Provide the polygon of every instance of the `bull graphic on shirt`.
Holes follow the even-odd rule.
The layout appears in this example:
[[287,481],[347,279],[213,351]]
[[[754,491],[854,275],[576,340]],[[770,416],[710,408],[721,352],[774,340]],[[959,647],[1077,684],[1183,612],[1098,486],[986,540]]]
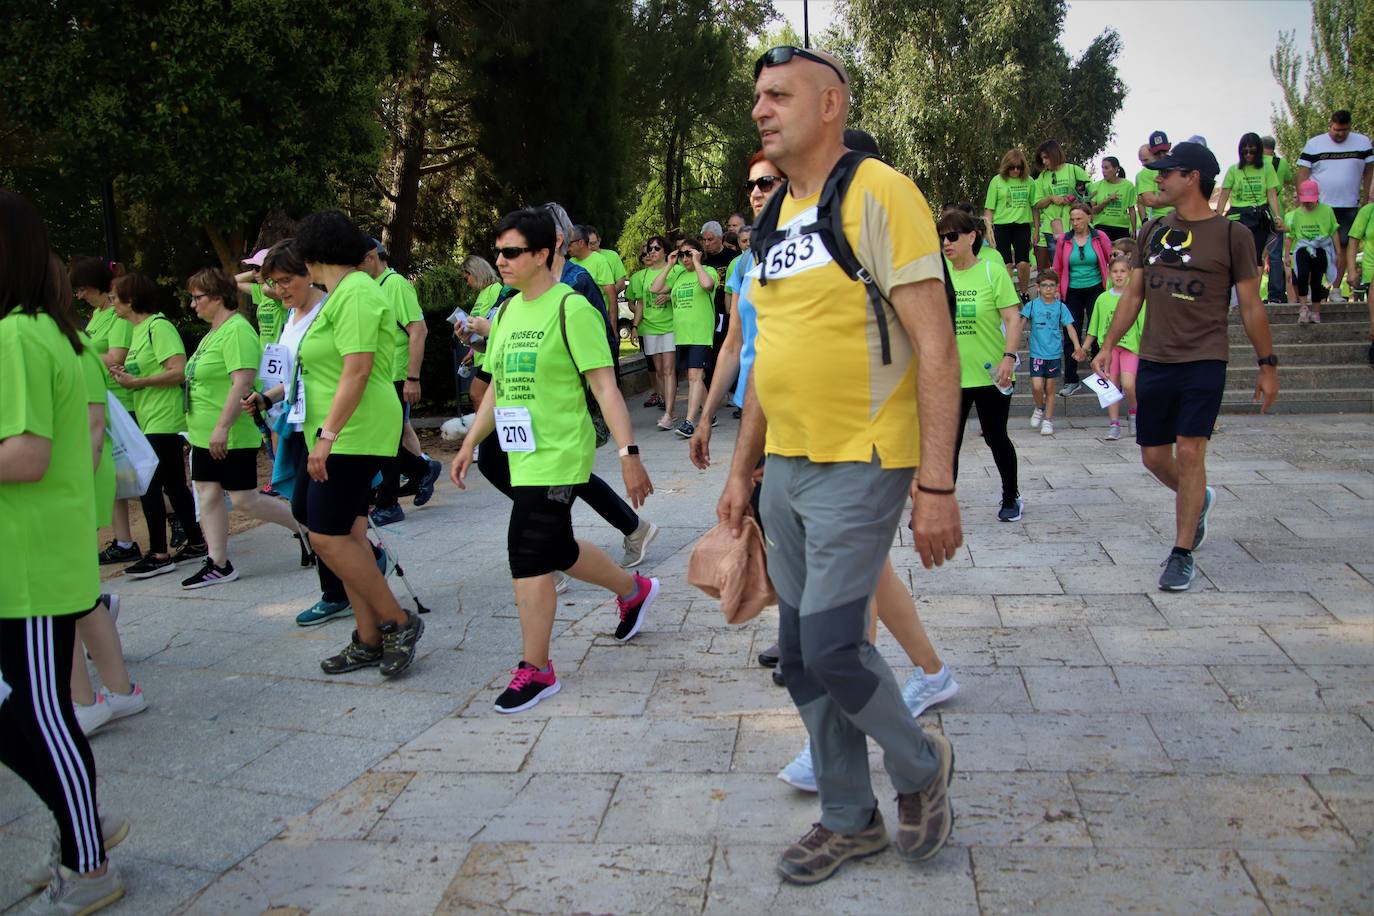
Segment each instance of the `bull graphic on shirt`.
[[1147,263],[1151,265],[1160,264],[1167,266],[1176,266],[1189,263],[1192,259],[1190,252],[1193,240],[1192,231],[1158,225],[1146,245]]

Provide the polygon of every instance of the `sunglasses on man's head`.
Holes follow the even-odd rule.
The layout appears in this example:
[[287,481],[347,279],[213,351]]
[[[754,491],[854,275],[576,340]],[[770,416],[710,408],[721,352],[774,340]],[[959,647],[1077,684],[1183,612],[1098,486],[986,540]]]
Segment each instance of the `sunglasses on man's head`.
[[495,256],[505,258],[508,262],[518,257],[523,253],[531,252],[535,249],[528,247],[512,246],[496,247],[494,251]]
[[764,68],[784,65],[797,57],[824,65],[833,71],[843,84],[847,84],[847,80],[843,72],[831,62],[822,57],[804,49],[788,45],[773,47],[757,59],[754,70],[754,77],[756,81]]
[[765,175],[756,179],[752,179],[745,182],[745,187],[747,192],[751,192],[756,187],[760,190],[766,193],[772,189],[776,184],[782,180],[779,176]]

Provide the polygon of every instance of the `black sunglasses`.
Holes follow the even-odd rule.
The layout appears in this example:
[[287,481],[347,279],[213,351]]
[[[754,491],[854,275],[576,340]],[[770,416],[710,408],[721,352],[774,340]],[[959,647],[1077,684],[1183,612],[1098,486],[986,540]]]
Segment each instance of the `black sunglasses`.
[[1181,177],[1189,173],[1197,170],[1180,167],[1169,167],[1156,170],[1157,174],[1157,178],[1163,178],[1167,177],[1171,174],[1178,173]]
[[751,179],[745,182],[745,186],[746,192],[751,192],[756,187],[760,190],[766,193],[782,180],[779,176],[769,175],[765,175],[755,179]]
[[529,247],[509,246],[498,247],[493,250],[495,256],[505,258],[508,262],[518,257],[523,253],[535,251],[535,249]]
[[822,57],[803,49],[788,45],[773,47],[759,57],[755,64],[754,75],[756,81],[764,68],[783,65],[791,61],[795,56],[824,65],[833,71],[843,84],[847,84],[847,80],[843,72],[831,62]]
[[1010,171],[1021,171],[1023,168],[1023,166],[1018,164],[1013,164],[1008,167]]
[[663,251],[663,247],[657,244],[654,244],[647,246],[646,251]]
[[951,243],[955,243],[959,240],[963,233],[955,231],[941,233],[941,238]]

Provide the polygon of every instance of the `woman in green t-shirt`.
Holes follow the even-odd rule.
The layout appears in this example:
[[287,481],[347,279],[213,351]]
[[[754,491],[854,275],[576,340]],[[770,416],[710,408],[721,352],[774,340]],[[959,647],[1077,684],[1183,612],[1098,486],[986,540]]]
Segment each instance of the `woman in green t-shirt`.
[[1092,226],[1103,232],[1111,241],[1134,236],[1137,229],[1136,201],[1137,195],[1134,185],[1128,181],[1117,157],[1109,156],[1102,158],[1101,165],[1104,178],[1091,186]]
[[[83,350],[60,263],[50,253],[47,230],[31,205],[13,192],[0,190],[0,392],[0,583],[0,673],[7,696],[0,703],[0,762],[25,781],[53,813],[58,829],[57,881],[39,905],[43,912],[75,912],[97,900],[117,898],[124,892],[117,871],[105,858],[106,835],[96,802],[97,777],[93,755],[72,707],[70,685],[77,619],[98,603],[100,566],[89,546],[97,517],[87,390],[79,355]],[[118,842],[113,828],[107,839]]]
[[646,407],[663,406],[664,412],[657,424],[659,429],[670,430],[678,425],[675,410],[677,389],[675,325],[671,292],[652,292],[653,285],[668,269],[666,258],[668,243],[662,235],[653,235],[646,240],[642,262],[644,266],[630,278],[626,295],[633,311],[633,323],[642,351],[654,370],[655,387],[649,399],[644,402]]
[[[123,365],[110,368],[115,381],[133,393],[136,419],[159,461],[147,490],[140,501],[149,532],[149,549],[142,559],[124,571],[129,578],[147,578],[175,571],[179,562],[203,560],[208,554],[187,483],[183,433],[186,428],[184,390],[186,357],[182,339],[174,324],[160,311],[158,291],[152,280],[138,273],[121,276],[115,282],[116,312],[132,324],[131,342]],[[175,556],[168,553],[165,495],[188,538],[186,544]]]
[[[114,310],[113,283],[117,274],[113,263],[102,257],[77,257],[72,260],[69,270],[69,277],[74,296],[91,306],[91,316],[85,329],[102,364],[102,373],[106,387],[127,410],[133,411],[132,392],[115,383],[109,372],[110,367],[123,364],[128,350],[132,328],[128,321],[119,317]],[[113,539],[100,552],[99,557],[101,565],[137,561],[141,556],[141,551],[133,539],[129,513],[130,499],[114,500],[112,517]]]
[[300,343],[295,366],[293,409],[304,414],[303,432],[308,450],[305,475],[296,479],[292,500],[293,515],[310,531],[312,547],[343,582],[357,625],[350,642],[336,655],[322,661],[321,670],[330,675],[378,665],[383,676],[397,675],[411,665],[424,626],[421,617],[401,609],[378,567],[367,535],[369,498],[373,481],[385,462],[393,458],[401,434],[402,410],[391,376],[394,348],[392,312],[380,287],[357,266],[374,247],[342,211],[319,211],[304,218],[295,239],[313,282],[324,287],[328,296]]
[[183,588],[192,589],[222,584],[238,578],[238,571],[227,557],[228,515],[223,496],[228,492],[233,508],[250,516],[282,526],[294,534],[299,530],[285,502],[258,491],[257,458],[262,436],[248,413],[242,411],[242,401],[252,391],[262,354],[258,335],[239,311],[234,278],[221,268],[204,269],[188,279],[187,290],[196,315],[211,326],[186,364],[188,437],[191,445],[191,474],[201,506],[201,524],[210,550],[202,568],[181,583]]
[[673,332],[678,366],[686,369],[689,386],[688,405],[686,415],[675,431],[680,438],[691,439],[706,399],[705,373],[711,361],[714,323],[714,291],[720,280],[716,270],[704,264],[702,246],[695,238],[682,239],[677,250],[668,255],[669,268],[654,279],[650,286],[650,295],[670,292],[673,312]]
[[1333,210],[1329,205],[1320,202],[1320,189],[1316,180],[1308,179],[1299,183],[1297,191],[1298,207],[1287,214],[1284,221],[1288,230],[1284,238],[1284,264],[1289,280],[1290,295],[1295,293],[1300,304],[1298,323],[1321,323],[1320,306],[1326,299],[1328,293],[1327,282],[1333,282],[1342,253],[1338,222]]
[[1250,230],[1255,239],[1257,267],[1262,265],[1270,235],[1274,232],[1282,233],[1286,231],[1278,199],[1279,179],[1271,164],[1265,161],[1261,139],[1258,134],[1251,132],[1241,136],[1238,147],[1238,163],[1229,167],[1220,186],[1216,207],[1216,213],[1225,213],[1229,219],[1239,222]]
[[990,181],[985,198],[983,217],[987,239],[1000,253],[1009,273],[1014,269],[1019,282],[1018,289],[1023,301],[1028,298],[1030,268],[1029,264],[1032,230],[1032,199],[1034,184],[1029,176],[1025,158],[1020,150],[1013,148],[1004,154],[997,174]]
[[1088,200],[1088,176],[1081,166],[1067,163],[1062,148],[1057,140],[1049,139],[1037,148],[1036,157],[1040,170],[1035,179],[1033,210],[1036,224],[1032,231],[1036,238],[1037,261],[1040,271],[1050,266],[1050,251],[1055,240],[1066,231],[1069,216],[1068,206],[1078,200]]
[[[471,255],[462,263],[468,288],[477,291],[476,299],[469,312],[470,317],[486,320],[499,299],[503,286],[496,271],[486,259],[476,255]],[[491,381],[491,373],[485,369],[485,353],[469,346],[464,360],[472,367],[472,376],[468,391],[474,413],[479,406]],[[455,337],[466,344],[465,327],[455,324]]]
[[958,474],[958,456],[969,414],[976,405],[984,441],[991,450],[1002,482],[1002,499],[998,520],[1009,522],[1021,519],[1022,503],[1019,493],[1016,450],[1006,430],[1022,323],[1019,298],[1006,273],[977,258],[973,250],[979,224],[972,215],[954,208],[943,212],[937,226],[948,262],[950,283],[956,298],[955,329],[961,368],[961,411],[955,451],[955,478]]

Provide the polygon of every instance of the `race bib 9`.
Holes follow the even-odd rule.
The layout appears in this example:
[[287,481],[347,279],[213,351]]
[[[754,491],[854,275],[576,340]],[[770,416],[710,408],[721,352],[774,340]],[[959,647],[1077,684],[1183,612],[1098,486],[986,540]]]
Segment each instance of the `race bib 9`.
[[1100,407],[1105,408],[1122,400],[1124,395],[1110,380],[1094,373],[1083,379],[1083,384],[1095,393],[1099,401]]

